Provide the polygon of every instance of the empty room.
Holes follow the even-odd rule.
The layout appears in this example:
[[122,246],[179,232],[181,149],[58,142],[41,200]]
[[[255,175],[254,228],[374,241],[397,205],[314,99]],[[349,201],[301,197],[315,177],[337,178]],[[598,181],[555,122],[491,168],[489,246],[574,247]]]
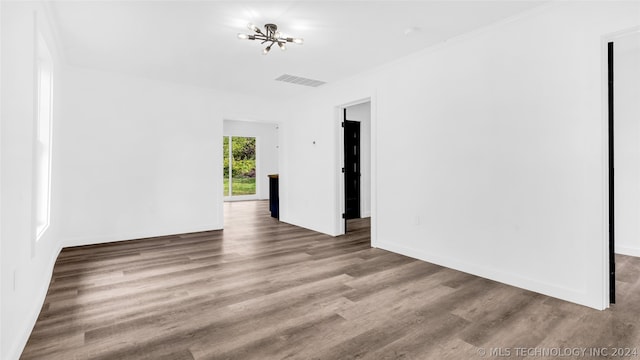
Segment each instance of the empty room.
[[640,1],[177,1],[1,1],[0,11],[0,359],[359,359],[638,358],[640,341]]

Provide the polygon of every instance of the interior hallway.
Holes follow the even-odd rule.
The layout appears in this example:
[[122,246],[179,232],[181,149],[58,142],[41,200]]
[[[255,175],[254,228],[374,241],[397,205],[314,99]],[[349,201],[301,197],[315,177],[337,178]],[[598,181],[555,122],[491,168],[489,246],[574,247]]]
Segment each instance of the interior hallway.
[[23,359],[303,359],[444,359],[479,358],[479,348],[517,347],[636,347],[640,342],[640,258],[618,256],[618,304],[605,311],[599,311],[370,247],[369,224],[367,218],[350,223],[350,234],[335,238],[283,223],[269,217],[267,201],[225,203],[225,230],[195,233],[64,249],[57,260],[46,300],[34,330],[22,355]]

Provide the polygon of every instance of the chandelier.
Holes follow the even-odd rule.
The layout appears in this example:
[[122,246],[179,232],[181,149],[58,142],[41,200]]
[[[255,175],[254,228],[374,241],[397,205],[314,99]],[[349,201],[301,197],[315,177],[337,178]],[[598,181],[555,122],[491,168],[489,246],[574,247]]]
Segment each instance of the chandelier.
[[284,37],[284,35],[278,31],[277,25],[273,24],[264,24],[264,32],[254,24],[248,24],[247,27],[255,33],[253,34],[238,34],[239,39],[255,40],[262,41],[261,44],[269,43],[267,47],[262,52],[263,55],[267,55],[275,43],[282,51],[286,50],[286,43],[290,42],[298,44],[303,44],[303,38],[298,38]]

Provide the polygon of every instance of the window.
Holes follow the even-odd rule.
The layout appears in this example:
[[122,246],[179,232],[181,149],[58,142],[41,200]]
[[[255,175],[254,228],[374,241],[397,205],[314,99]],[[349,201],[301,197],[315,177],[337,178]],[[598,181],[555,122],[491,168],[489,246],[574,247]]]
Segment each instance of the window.
[[224,177],[223,181],[224,189],[224,196],[244,196],[256,194],[256,137],[237,137],[225,136],[223,139],[223,151]]
[[40,239],[49,225],[50,213],[51,164],[51,151],[53,96],[53,63],[51,54],[42,34],[38,33],[36,59],[36,88],[35,131],[36,135],[34,153],[34,209],[36,241]]

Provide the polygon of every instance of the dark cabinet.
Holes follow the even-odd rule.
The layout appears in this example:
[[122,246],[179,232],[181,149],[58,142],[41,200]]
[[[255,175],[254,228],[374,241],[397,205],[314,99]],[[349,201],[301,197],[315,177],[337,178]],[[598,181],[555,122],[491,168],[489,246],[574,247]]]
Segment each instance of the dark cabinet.
[[272,217],[279,219],[279,177],[277,173],[272,175],[268,175],[269,179],[269,206],[270,212]]

